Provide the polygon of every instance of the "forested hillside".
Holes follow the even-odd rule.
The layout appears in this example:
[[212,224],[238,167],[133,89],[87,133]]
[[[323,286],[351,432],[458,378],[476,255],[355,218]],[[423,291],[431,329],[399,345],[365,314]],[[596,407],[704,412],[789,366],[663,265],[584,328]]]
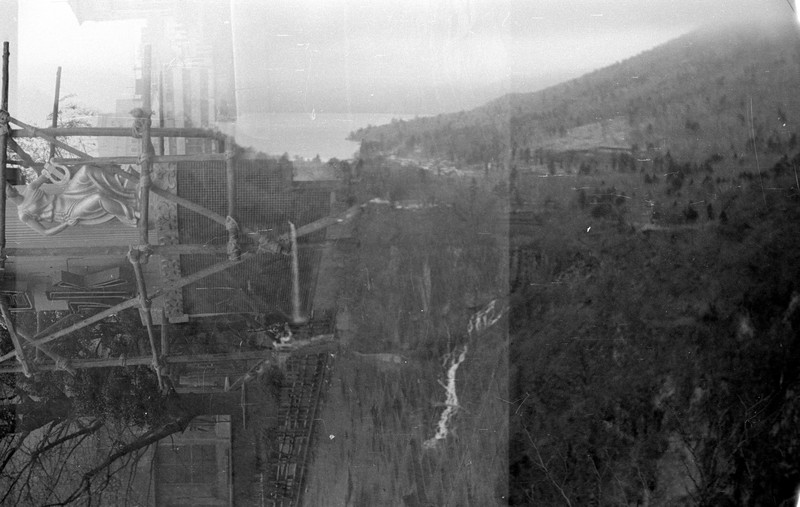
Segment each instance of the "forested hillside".
[[706,29],[689,34],[624,61],[562,84],[535,93],[507,95],[472,111],[406,121],[396,121],[388,125],[363,129],[352,134],[353,139],[366,141],[370,147],[405,156],[446,159],[469,164],[515,161],[530,162],[535,153],[552,153],[606,146],[631,149],[636,153],[653,155],[666,152],[683,161],[699,164],[713,154],[734,159],[753,152],[753,145],[760,154],[782,154],[797,146],[796,129],[800,120],[800,103],[796,91],[800,75],[800,38],[796,24],[788,20],[781,26],[729,26]]
[[[800,474],[797,456],[800,439],[800,343],[797,339],[800,322],[800,149],[796,135],[800,119],[800,40],[796,24],[770,27],[719,27],[696,32],[615,65],[537,93],[509,95],[472,111],[369,128],[353,134],[362,141],[362,157],[385,161],[380,154],[419,160],[421,168],[435,167],[425,159],[449,159],[471,179],[473,197],[485,193],[508,199],[509,233],[509,505],[588,505],[795,506]],[[394,201],[402,193],[394,188],[380,191]],[[419,177],[435,177],[420,168]]]
[[[629,202],[616,191],[595,187],[598,175],[537,179],[541,205],[512,221],[511,298],[510,338],[512,363],[509,416],[511,421],[511,504],[516,505],[589,505],[794,506],[800,471],[796,457],[800,440],[800,343],[797,336],[800,323],[800,201],[795,174],[773,169],[759,179],[740,179],[737,186],[718,187],[719,198],[706,212],[671,208],[675,218],[666,226],[634,230]],[[567,185],[594,188],[586,193],[569,191]]]

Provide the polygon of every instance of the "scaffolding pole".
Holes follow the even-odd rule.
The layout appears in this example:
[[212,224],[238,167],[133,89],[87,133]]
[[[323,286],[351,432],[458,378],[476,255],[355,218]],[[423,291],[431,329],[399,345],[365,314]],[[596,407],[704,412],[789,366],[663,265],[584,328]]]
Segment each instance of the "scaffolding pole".
[[[17,329],[17,334],[28,344],[36,348],[37,350],[42,352],[53,360],[57,370],[58,369],[65,370],[73,376],[78,372],[70,365],[69,361],[56,353],[51,351],[49,348],[43,345],[36,345],[27,334]],[[38,366],[36,368],[38,371]]]
[[88,156],[83,152],[67,144],[57,140],[56,138],[48,134],[43,133],[43,129],[38,129],[35,127],[25,123],[12,117],[9,117],[9,121],[14,124],[21,127],[32,135],[32,137],[39,137],[62,149],[79,157]]
[[[37,336],[32,340],[34,345],[44,344],[100,321],[124,310],[135,307],[139,303],[138,298],[132,298],[84,319],[79,322],[45,336]],[[251,252],[242,255],[240,261],[227,261],[221,262],[175,281],[167,284],[155,291],[150,297],[151,301],[163,296],[170,292],[191,284],[218,272],[223,271],[252,258],[255,254]],[[1,362],[16,356],[16,351],[12,351],[0,357]]]
[[[52,122],[51,124],[54,129],[58,127],[58,115],[59,111],[60,93],[61,75],[62,69],[60,65],[57,70],[56,77],[55,93],[54,100],[52,118]],[[55,158],[55,150],[56,146],[52,143],[50,143],[49,159]]]
[[[96,247],[18,248],[6,248],[7,257],[23,257],[27,258],[38,257],[92,257],[125,256],[129,250],[129,246],[100,246]],[[223,245],[193,244],[176,244],[174,245],[150,245],[151,254],[164,256],[171,255],[227,255],[227,246]],[[302,243],[297,245],[298,251],[320,249],[336,244],[338,240],[323,240],[325,241]],[[274,242],[275,250],[280,246],[278,242]]]
[[[132,129],[127,127],[60,127],[58,128],[35,128],[35,132],[26,129],[10,131],[10,136],[23,138],[38,137],[43,135],[69,137],[137,137]],[[151,131],[151,137],[184,138],[207,138],[221,140],[225,138],[224,134],[207,129],[199,128],[167,127],[153,127]]]
[[[223,271],[255,257],[262,250],[243,253],[240,259],[235,261],[230,260],[221,262],[175,281],[168,283],[154,292],[149,299],[154,300],[168,293],[196,282],[216,273]],[[139,299],[133,298],[86,318],[81,321],[62,329],[43,336],[37,334],[31,343],[35,345],[45,344],[102,320],[110,316],[137,305]],[[298,237],[318,231],[332,225],[353,218],[361,209],[361,205],[355,205],[339,216],[327,217],[298,228],[296,232]],[[16,350],[0,356],[0,363],[16,356]],[[278,241],[288,241],[288,235],[282,235]]]
[[159,387],[163,390],[165,386],[162,374],[163,370],[163,366],[159,358],[157,347],[151,309],[151,302],[147,295],[146,285],[143,272],[141,266],[141,258],[144,254],[139,250],[131,248],[128,253],[128,258],[134,269],[136,283],[139,295],[139,304],[141,308],[145,322],[151,349],[152,366],[156,373],[158,379]]
[[289,221],[290,231],[291,253],[292,301],[292,321],[296,324],[306,321],[301,314],[300,290],[299,275],[299,257],[297,247],[297,235],[295,225]]
[[[140,164],[141,157],[123,156],[113,156],[111,157],[93,157],[71,158],[55,158],[53,162],[65,165],[83,165],[87,164],[100,165],[111,165]],[[150,159],[151,163],[201,162],[220,161],[226,160],[226,154],[200,153],[195,154],[155,156],[151,154]]]
[[0,298],[0,310],[7,330],[14,346],[16,356],[21,368],[22,373],[27,377],[31,377],[32,375],[31,369],[24,354],[20,339],[16,332],[7,303],[4,298]]
[[166,315],[166,312],[163,307],[161,310],[161,331],[160,335],[161,341],[161,346],[160,353],[163,361],[168,354],[169,343],[168,345],[168,319]]
[[[167,358],[163,361],[168,364],[205,363],[224,361],[235,361],[258,360],[272,361],[278,353],[271,350],[252,351],[223,353],[215,354],[197,354],[175,355]],[[123,355],[115,358],[104,358],[76,359],[71,362],[71,366],[76,370],[85,369],[149,365],[153,361],[150,355],[129,357]],[[36,365],[37,371],[54,371],[59,369],[59,364],[54,363],[44,363]],[[21,366],[16,366],[0,366],[0,374],[23,372]]]
[[[51,248],[8,248],[7,252],[9,257],[92,257],[125,256],[129,252],[130,246],[102,246],[98,247],[73,247]],[[163,256],[172,255],[225,255],[227,250],[225,246],[219,245],[189,244],[177,244],[173,245],[149,245],[150,254]]]
[[[227,225],[226,218],[208,209],[189,200],[155,186],[151,186],[150,191],[166,200],[173,202],[210,219],[222,225]],[[139,177],[131,173],[116,169],[114,172],[121,177],[125,178],[138,183]]]
[[7,146],[13,150],[20,158],[22,163],[29,167],[33,167],[37,165],[36,163],[12,137],[7,137]]
[[[42,133],[42,129],[37,129],[13,119],[14,123],[20,124],[32,131],[39,133],[39,137],[49,141],[55,141],[57,145],[78,156],[80,159],[55,159],[54,162],[67,165],[84,163],[97,164],[99,160],[110,164],[139,163],[140,159],[135,157],[118,157],[96,158],[56,140],[50,136]],[[158,188],[151,185],[149,190],[157,195],[183,206],[223,225],[227,224],[225,217],[215,213],[202,206],[164,190]],[[197,158],[191,155],[181,155],[151,158],[156,161],[166,162],[189,161],[225,160],[226,154],[198,154]],[[138,176],[117,169],[116,174],[127,179],[138,182],[141,180]],[[0,211],[5,212],[5,206]],[[206,158],[201,160],[200,155]],[[5,199],[4,193],[1,199]]]
[[[154,157],[154,150],[150,138],[151,116],[151,46],[146,44],[144,48],[142,77],[143,83],[143,104],[141,117],[135,119],[135,125],[134,129],[139,131],[141,135],[140,168],[140,179],[138,188],[140,215],[138,225],[140,247],[144,253],[149,242],[148,222],[149,218],[149,195],[151,182],[152,157]],[[137,256],[137,262],[147,261],[146,254],[144,258]]]

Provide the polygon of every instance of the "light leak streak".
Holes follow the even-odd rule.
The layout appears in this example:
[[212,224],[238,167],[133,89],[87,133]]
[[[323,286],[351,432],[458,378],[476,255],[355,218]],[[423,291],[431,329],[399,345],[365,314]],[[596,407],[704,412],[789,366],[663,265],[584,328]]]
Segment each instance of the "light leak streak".
[[446,390],[446,407],[442,414],[438,423],[436,434],[431,438],[423,442],[423,449],[430,449],[435,448],[438,442],[445,439],[450,432],[449,425],[451,419],[459,409],[458,400],[456,390],[456,377],[457,369],[464,360],[468,349],[468,345],[465,345],[458,357],[454,360],[449,354],[445,358],[445,364],[449,359],[450,363],[447,374],[447,385],[442,384]]

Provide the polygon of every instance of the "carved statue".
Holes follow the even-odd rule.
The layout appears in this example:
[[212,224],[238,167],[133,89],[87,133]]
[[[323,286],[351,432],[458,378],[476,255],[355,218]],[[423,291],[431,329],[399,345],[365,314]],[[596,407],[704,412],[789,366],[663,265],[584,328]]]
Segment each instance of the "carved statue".
[[[71,176],[64,166],[48,164],[42,174],[27,186],[21,194],[7,184],[7,197],[17,205],[20,220],[34,230],[45,236],[54,235],[76,224],[91,225],[103,223],[116,218],[126,225],[136,226],[139,215],[137,191],[133,184],[117,175],[95,166],[84,165]],[[65,189],[61,192],[47,193],[41,187],[50,180]],[[61,168],[61,173],[55,170]]]

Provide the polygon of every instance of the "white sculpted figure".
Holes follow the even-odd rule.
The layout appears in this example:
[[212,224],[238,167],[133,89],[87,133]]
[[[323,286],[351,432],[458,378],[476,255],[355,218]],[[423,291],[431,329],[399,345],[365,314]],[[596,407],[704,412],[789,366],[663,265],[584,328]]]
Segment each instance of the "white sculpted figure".
[[[45,236],[54,235],[75,224],[91,225],[103,223],[116,218],[126,225],[136,226],[139,215],[137,190],[133,184],[114,173],[95,166],[84,165],[70,177],[64,166],[52,166],[48,164],[51,173],[45,169],[42,175],[26,186],[21,195],[13,187],[7,186],[7,197],[17,205],[20,220],[34,230]],[[64,187],[63,193],[48,193],[41,187],[51,179]],[[56,169],[63,168],[62,174],[57,174]]]

